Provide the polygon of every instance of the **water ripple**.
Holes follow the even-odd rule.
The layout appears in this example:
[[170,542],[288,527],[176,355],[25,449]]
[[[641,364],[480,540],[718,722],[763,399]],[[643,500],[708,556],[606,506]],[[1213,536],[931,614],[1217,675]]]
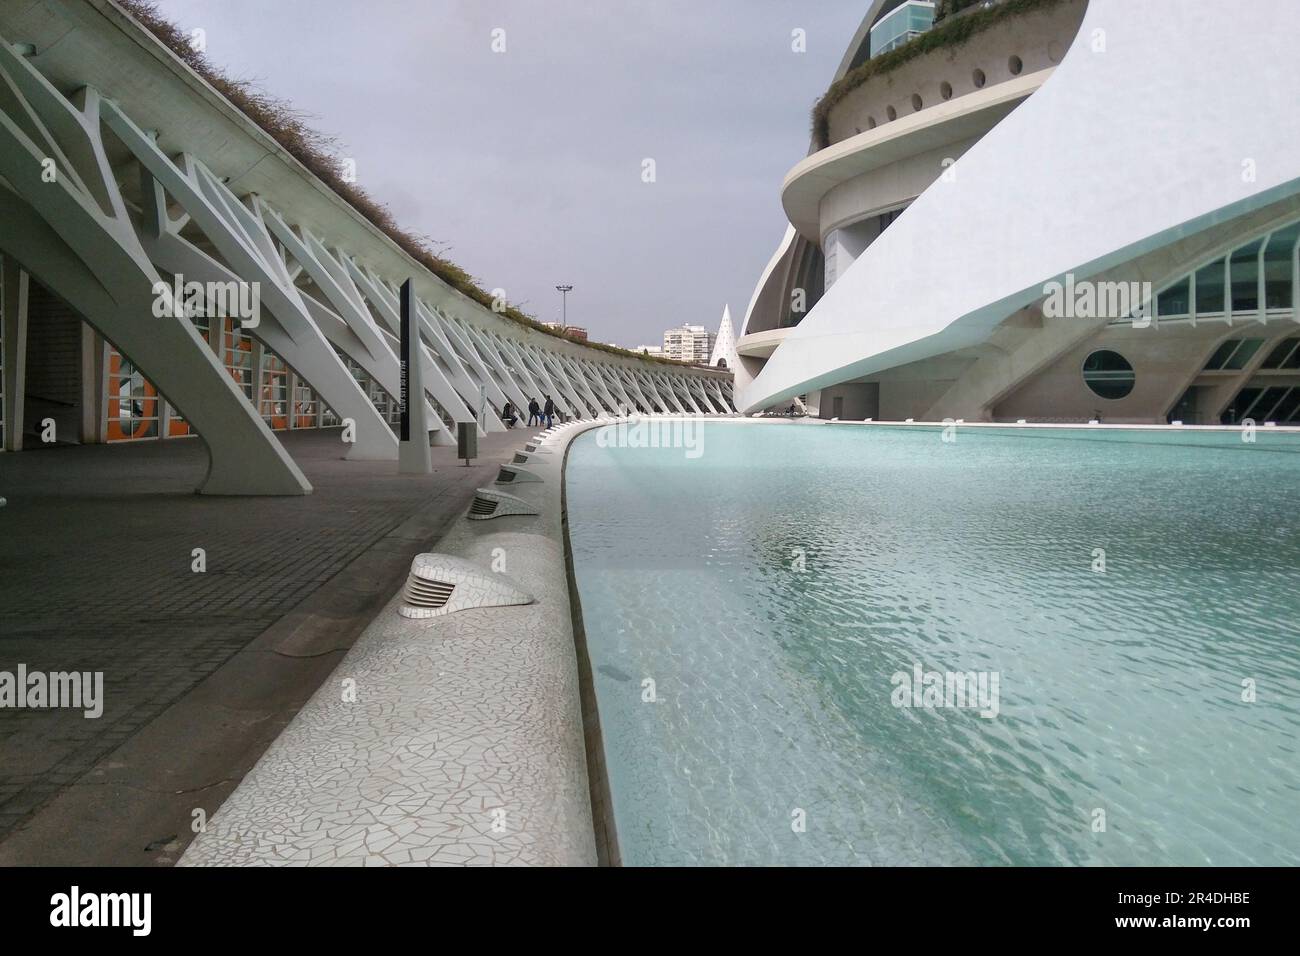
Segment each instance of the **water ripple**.
[[[599,448],[590,435],[577,440],[568,467],[569,520],[623,859],[645,864],[1295,864],[1300,862],[1300,630],[1300,456],[1133,443],[1030,440],[969,431],[945,445],[934,431],[708,424],[700,458],[687,459],[681,450]],[[890,677],[917,664],[928,670],[999,673],[1000,714],[987,720],[972,710],[895,708]],[[1256,702],[1243,702],[1243,682],[1253,682]]]

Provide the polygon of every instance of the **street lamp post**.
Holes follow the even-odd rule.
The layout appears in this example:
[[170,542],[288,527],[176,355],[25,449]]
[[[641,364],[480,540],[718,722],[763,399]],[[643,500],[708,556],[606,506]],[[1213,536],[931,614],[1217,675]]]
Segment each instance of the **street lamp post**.
[[562,293],[562,314],[561,331],[567,335],[567,293],[573,289],[572,284],[562,284],[554,287]]

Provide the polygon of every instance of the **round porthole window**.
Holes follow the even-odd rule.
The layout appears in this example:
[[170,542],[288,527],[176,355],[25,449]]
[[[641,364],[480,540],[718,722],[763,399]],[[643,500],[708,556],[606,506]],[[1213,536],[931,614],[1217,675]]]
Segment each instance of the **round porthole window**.
[[940,92],[943,100],[948,100],[952,97],[953,93],[951,84],[945,81],[940,84]]
[[1103,349],[1092,352],[1083,363],[1082,374],[1084,382],[1093,393],[1104,399],[1121,399],[1130,394],[1135,385],[1135,374],[1133,368],[1127,359],[1115,351]]
[[1023,69],[1023,63],[1020,57],[1015,55],[1013,55],[1009,58],[1008,65],[1009,72],[1013,75],[1019,75]]
[[891,121],[896,119],[897,113],[895,108],[892,105],[887,107],[886,112],[887,118]]
[[973,71],[972,78],[974,85],[977,89],[983,87],[986,82],[986,78],[985,74],[982,70],[977,68]]
[[869,130],[873,129],[878,125],[874,117],[869,115],[866,122],[867,128]]

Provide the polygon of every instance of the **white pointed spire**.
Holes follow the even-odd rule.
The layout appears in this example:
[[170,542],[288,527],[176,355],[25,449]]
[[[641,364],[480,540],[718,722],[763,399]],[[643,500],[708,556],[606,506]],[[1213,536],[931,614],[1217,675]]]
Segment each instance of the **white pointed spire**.
[[720,358],[725,360],[726,368],[734,370],[738,365],[738,355],[736,349],[735,336],[728,305],[724,305],[723,314],[712,353],[709,360],[709,365],[716,367]]

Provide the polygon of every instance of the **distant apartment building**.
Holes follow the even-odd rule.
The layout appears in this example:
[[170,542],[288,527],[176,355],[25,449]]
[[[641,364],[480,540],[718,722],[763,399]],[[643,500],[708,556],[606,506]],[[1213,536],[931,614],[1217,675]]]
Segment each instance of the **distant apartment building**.
[[708,332],[705,326],[698,325],[684,325],[664,331],[662,355],[672,360],[695,364],[708,364],[716,341],[716,334]]

